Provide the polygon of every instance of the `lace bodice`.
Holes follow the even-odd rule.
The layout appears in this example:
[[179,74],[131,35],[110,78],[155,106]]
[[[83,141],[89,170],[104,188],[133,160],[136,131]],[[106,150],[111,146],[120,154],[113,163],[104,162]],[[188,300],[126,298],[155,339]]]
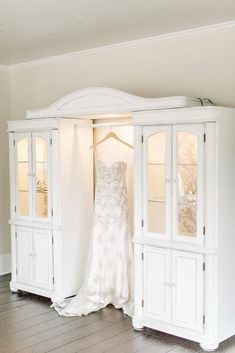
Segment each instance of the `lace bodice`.
[[106,219],[107,222],[117,222],[118,220],[117,217],[121,218],[119,221],[123,221],[123,217],[127,217],[127,202],[126,179],[126,172],[127,166],[125,162],[121,161],[116,162],[109,166],[97,159],[96,166],[96,183],[95,206],[95,223],[98,217],[101,222],[101,218]]

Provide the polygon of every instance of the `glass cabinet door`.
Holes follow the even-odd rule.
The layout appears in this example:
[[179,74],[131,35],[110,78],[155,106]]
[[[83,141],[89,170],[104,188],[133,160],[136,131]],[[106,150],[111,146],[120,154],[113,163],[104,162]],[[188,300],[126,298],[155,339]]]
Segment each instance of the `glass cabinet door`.
[[33,197],[34,209],[34,213],[35,217],[40,218],[48,218],[49,214],[48,212],[49,206],[48,188],[49,176],[48,170],[50,138],[49,133],[33,133],[32,139],[33,141],[33,154],[34,158],[33,169],[33,187],[34,193]]
[[38,218],[41,220],[50,218],[51,213],[47,210],[50,210],[50,200],[48,191],[49,185],[50,142],[50,132],[32,133],[16,133],[15,138],[16,173],[16,213],[18,217],[30,217],[31,219]]
[[203,125],[191,125],[183,126],[173,126],[173,212],[173,238],[180,240],[200,242],[203,235],[203,175],[204,166],[203,141],[204,129]]
[[30,195],[31,197],[31,159],[30,138],[30,134],[28,133],[23,134],[19,133],[16,137],[15,141],[16,155],[16,212],[19,217],[25,217],[30,216],[31,212],[31,207],[32,205]]
[[149,235],[166,239],[171,236],[171,210],[170,206],[171,188],[171,160],[170,151],[171,131],[170,127],[146,127],[144,130],[144,147],[145,151],[144,156],[145,161],[144,162],[145,167],[144,178],[144,184],[145,214],[144,216],[145,230]]

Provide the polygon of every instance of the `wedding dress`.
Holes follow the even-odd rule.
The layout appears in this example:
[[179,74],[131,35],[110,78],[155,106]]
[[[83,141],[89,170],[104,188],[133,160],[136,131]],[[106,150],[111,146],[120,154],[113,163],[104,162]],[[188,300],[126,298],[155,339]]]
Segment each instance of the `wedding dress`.
[[85,279],[82,287],[76,297],[66,299],[61,303],[52,304],[59,314],[65,316],[77,316],[86,315],[91,312],[96,311],[110,304],[117,308],[122,308],[127,315],[132,316],[133,310],[133,298],[132,300],[133,287],[132,280],[133,254],[131,238],[128,229],[126,176],[127,164],[122,161],[115,162],[111,166],[107,166],[101,160],[97,160],[96,165],[96,185],[94,215],[93,231],[86,268]]

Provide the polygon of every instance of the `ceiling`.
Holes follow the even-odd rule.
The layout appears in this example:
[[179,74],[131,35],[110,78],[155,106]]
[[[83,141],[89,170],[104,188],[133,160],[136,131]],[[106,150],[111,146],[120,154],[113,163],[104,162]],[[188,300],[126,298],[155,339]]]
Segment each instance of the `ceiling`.
[[235,0],[230,0],[0,0],[0,64],[12,64],[66,53],[91,48],[162,34],[230,21],[235,19]]

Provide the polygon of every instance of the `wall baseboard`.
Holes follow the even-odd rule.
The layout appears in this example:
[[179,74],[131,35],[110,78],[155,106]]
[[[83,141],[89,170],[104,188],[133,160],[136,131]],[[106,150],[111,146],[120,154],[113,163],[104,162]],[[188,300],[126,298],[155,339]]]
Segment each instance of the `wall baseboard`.
[[7,254],[0,254],[0,275],[6,274],[11,272],[11,254],[9,253],[5,253]]

